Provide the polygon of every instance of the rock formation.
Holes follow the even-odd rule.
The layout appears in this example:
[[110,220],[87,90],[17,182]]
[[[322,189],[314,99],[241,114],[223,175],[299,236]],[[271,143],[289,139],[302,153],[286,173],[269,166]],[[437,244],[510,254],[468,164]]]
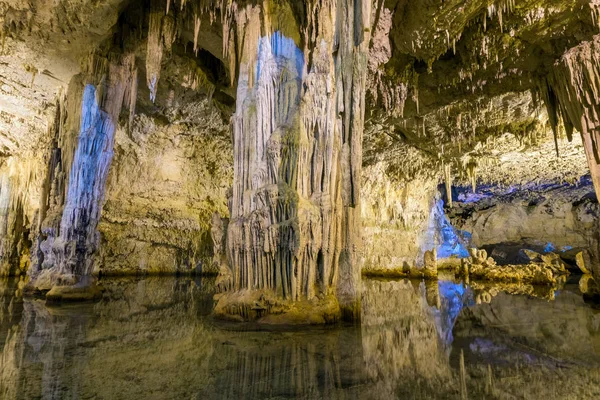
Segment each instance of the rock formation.
[[32,287],[38,290],[47,290],[58,284],[66,286],[80,284],[87,285],[93,268],[93,259],[99,243],[97,227],[101,213],[108,171],[112,160],[115,128],[122,107],[126,106],[130,111],[135,107],[136,89],[135,57],[128,55],[111,60],[93,55],[89,59],[86,74],[75,77],[71,82],[66,97],[60,99],[53,128],[54,136],[49,153],[48,172],[42,196],[39,214],[40,228],[36,263],[29,273],[32,278]]
[[[360,271],[358,252],[360,244],[360,193],[362,141],[367,51],[370,38],[370,1],[350,2],[319,1],[307,4],[303,15],[295,15],[291,5],[284,2],[272,10],[267,2],[257,6],[233,4],[230,30],[225,32],[238,44],[231,46],[229,57],[238,63],[236,110],[233,117],[234,173],[233,195],[227,245],[232,269],[234,290],[269,290],[288,300],[314,299],[317,295],[336,296],[344,316],[355,320],[359,315]],[[294,18],[306,21],[300,27]],[[221,302],[229,302],[229,296],[223,296]],[[227,311],[228,307],[222,304],[218,308]]]
[[478,250],[474,248],[469,250],[470,257],[462,260],[462,264],[458,273],[468,279],[485,280],[503,282],[514,282],[538,285],[547,285],[554,286],[565,282],[566,278],[569,274],[564,263],[559,256],[553,253],[542,255],[537,259],[533,259],[522,265],[498,265],[494,259],[488,256],[486,250]]
[[600,36],[596,35],[592,40],[582,43],[566,52],[554,65],[547,79],[547,87],[542,89],[543,97],[547,106],[550,120],[553,124],[553,130],[557,130],[557,121],[561,118],[564,124],[567,136],[571,139],[574,129],[580,132],[597,196],[600,196],[600,153],[598,149],[598,144],[600,137],[597,132],[600,122],[598,114],[600,101],[600,95],[598,88],[600,77],[597,67],[600,56]]

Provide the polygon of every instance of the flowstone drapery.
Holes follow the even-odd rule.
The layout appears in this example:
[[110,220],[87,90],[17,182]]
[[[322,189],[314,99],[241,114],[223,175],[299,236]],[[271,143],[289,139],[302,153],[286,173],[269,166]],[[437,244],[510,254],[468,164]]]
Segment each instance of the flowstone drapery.
[[[324,1],[307,2],[303,11],[293,9],[294,4],[265,2],[258,6],[239,6],[234,2],[229,11],[230,23],[225,24],[224,39],[229,58],[238,69],[236,111],[233,117],[234,163],[234,184],[227,247],[232,270],[232,291],[221,296],[216,313],[250,319],[267,314],[286,313],[290,308],[300,313],[319,314],[314,304],[323,304],[323,320],[359,318],[360,270],[358,252],[360,244],[360,188],[366,59],[370,33],[370,1]],[[309,312],[298,304],[311,304]],[[322,321],[311,317],[310,322]]]

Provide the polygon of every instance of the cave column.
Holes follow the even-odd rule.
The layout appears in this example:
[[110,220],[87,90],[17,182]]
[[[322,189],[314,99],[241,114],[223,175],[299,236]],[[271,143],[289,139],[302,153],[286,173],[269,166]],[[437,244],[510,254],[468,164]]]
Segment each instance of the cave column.
[[99,245],[100,239],[97,229],[102,209],[106,181],[113,156],[114,133],[118,126],[119,116],[124,106],[134,113],[137,90],[137,76],[134,55],[114,56],[110,58],[91,54],[83,73],[74,77],[69,84],[67,95],[58,99],[56,117],[50,131],[52,140],[48,155],[48,168],[41,201],[35,262],[29,272],[31,277],[30,288],[45,291],[54,287],[71,285],[88,286],[94,265],[94,257]]
[[309,300],[321,295],[333,297],[338,301],[343,316],[349,319],[360,318],[360,275],[359,252],[361,243],[360,188],[367,52],[370,35],[370,1],[333,0],[306,2],[302,11],[294,8],[297,4],[282,2],[275,6],[267,1],[258,6],[239,6],[234,3],[229,13],[231,21],[225,25],[224,40],[229,59],[238,70],[236,111],[233,117],[234,175],[231,221],[228,228],[227,245],[234,291],[272,292],[278,297],[292,301]]

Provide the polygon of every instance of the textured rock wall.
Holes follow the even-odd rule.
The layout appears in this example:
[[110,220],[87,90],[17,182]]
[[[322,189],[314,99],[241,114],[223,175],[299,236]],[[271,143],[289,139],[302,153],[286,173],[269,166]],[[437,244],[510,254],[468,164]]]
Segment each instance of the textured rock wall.
[[364,168],[363,177],[361,215],[363,223],[364,251],[364,271],[397,268],[402,269],[403,265],[414,266],[421,263],[424,251],[434,247],[433,236],[428,238],[428,230],[437,191],[437,181],[432,179],[420,178],[411,181],[393,179],[386,171],[384,162]]
[[[473,206],[472,213],[459,228],[472,232],[473,245],[478,246],[508,242],[552,243],[557,249],[569,246],[586,248],[591,245],[595,224],[599,211],[598,204],[592,200],[590,189],[588,185],[582,189],[561,188],[544,192],[530,193],[521,197],[517,196],[501,201],[491,202],[485,201]],[[462,210],[470,208],[466,204]]]
[[224,217],[228,216],[226,195],[232,180],[232,154],[230,134],[217,109],[205,100],[193,100],[182,106],[182,112],[167,113],[169,120],[145,115],[137,116],[129,133],[123,130],[117,131],[115,142],[115,155],[106,190],[106,202],[99,228],[102,238],[97,268],[104,274],[218,272],[211,260],[213,250],[210,235],[211,219],[214,211]]
[[506,191],[489,189],[494,195],[487,194],[476,202],[457,202],[450,214],[451,220],[460,229],[472,233],[472,244],[478,247],[495,245],[510,246],[501,252],[510,251],[516,252],[520,248],[531,248],[537,251],[564,251],[572,248],[589,250],[594,258],[593,269],[597,270],[599,239],[598,218],[600,214],[600,208],[595,198],[594,189],[589,177],[582,179],[578,186],[566,184],[549,183],[545,185],[533,186]]

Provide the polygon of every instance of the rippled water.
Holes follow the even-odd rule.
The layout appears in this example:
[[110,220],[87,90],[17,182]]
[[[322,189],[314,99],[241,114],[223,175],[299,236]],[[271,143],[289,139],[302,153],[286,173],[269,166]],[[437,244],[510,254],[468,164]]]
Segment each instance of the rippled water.
[[361,325],[262,331],[219,323],[210,317],[215,283],[209,279],[148,278],[102,280],[107,290],[103,302],[47,308],[42,300],[19,298],[16,281],[0,281],[0,399],[213,399],[279,398],[369,399],[494,398],[573,399],[600,398],[600,311],[585,303],[573,284],[557,292],[550,290],[529,290],[528,295],[510,295],[504,291],[523,292],[523,288],[493,287],[449,281],[431,282],[365,280]]

